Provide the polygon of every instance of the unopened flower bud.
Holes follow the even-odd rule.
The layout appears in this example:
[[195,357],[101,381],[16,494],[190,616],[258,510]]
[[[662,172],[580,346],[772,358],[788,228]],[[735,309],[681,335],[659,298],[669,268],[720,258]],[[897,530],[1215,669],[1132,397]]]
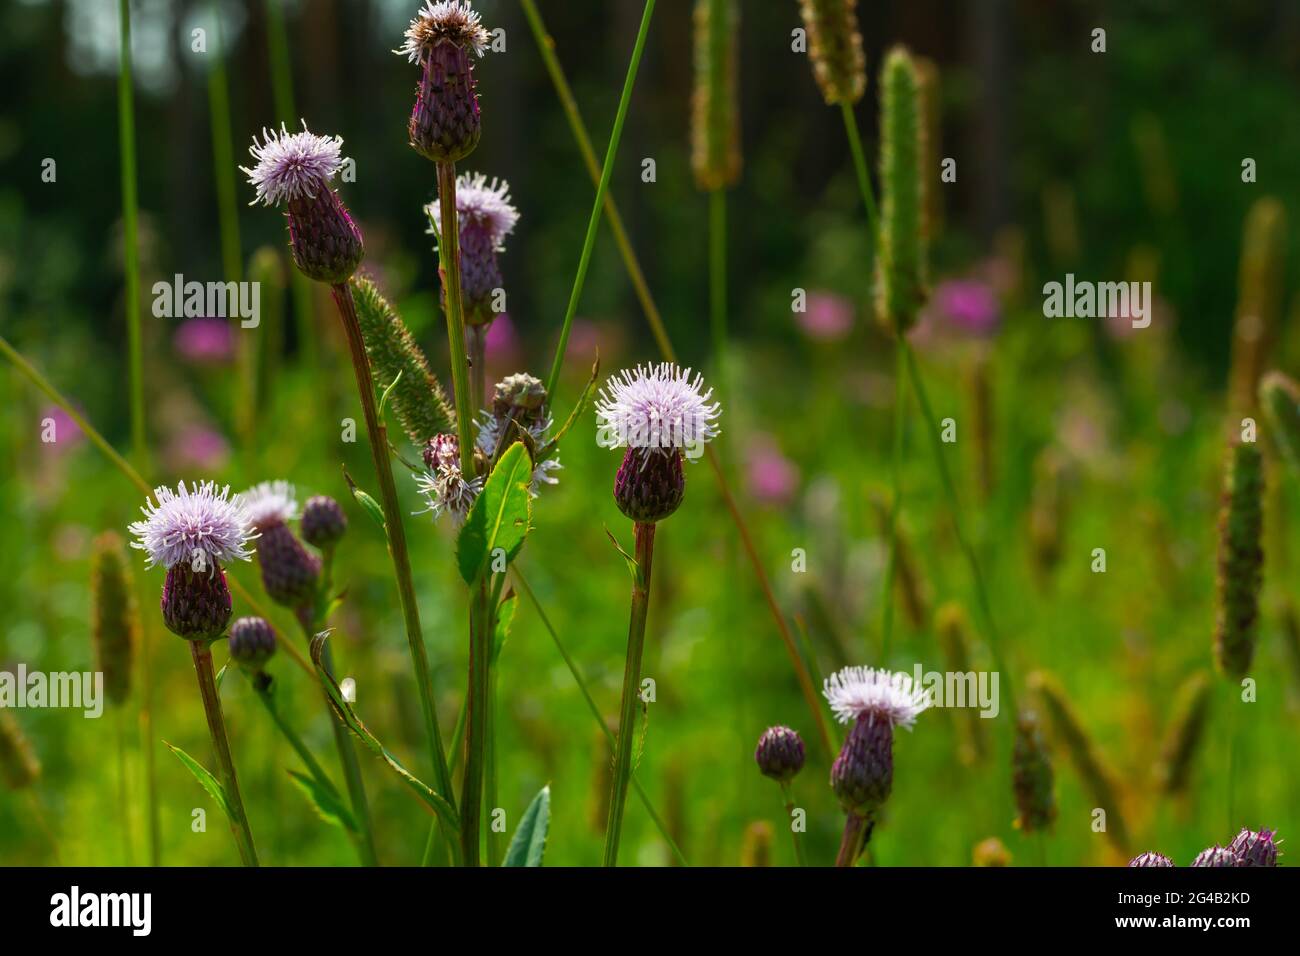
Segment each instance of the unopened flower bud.
[[614,488],[614,498],[621,512],[634,522],[650,524],[666,519],[676,511],[684,498],[685,478],[681,453],[675,448],[661,450],[628,447],[617,473]]
[[789,727],[781,726],[774,726],[765,731],[760,737],[755,753],[755,759],[762,774],[784,784],[791,780],[803,767],[805,760],[805,749],[804,744],[798,733]]
[[250,673],[260,672],[273,655],[276,648],[276,636],[270,624],[264,618],[253,616],[239,618],[231,625],[229,633],[229,650],[231,658],[242,668]]
[[347,518],[342,508],[335,499],[323,495],[309,498],[304,507],[300,525],[303,538],[311,545],[324,551],[332,549],[343,537],[347,528]]
[[1266,828],[1257,832],[1244,827],[1227,848],[1238,857],[1240,866],[1253,867],[1276,867],[1278,859],[1276,832]]
[[1127,867],[1174,867],[1175,865],[1170,858],[1158,853],[1152,852],[1145,852],[1130,860]]
[[857,719],[832,767],[831,786],[846,814],[867,818],[872,816],[887,800],[892,790],[893,764],[892,750],[893,730],[891,722],[876,715],[867,713]]
[[181,562],[168,569],[162,590],[161,607],[165,625],[173,633],[187,640],[206,642],[214,640],[223,634],[232,616],[232,601],[224,570],[210,565],[204,570],[193,570],[190,564]]
[[1215,845],[1199,853],[1191,865],[1195,867],[1212,868],[1229,868],[1241,866],[1241,861],[1231,850]]

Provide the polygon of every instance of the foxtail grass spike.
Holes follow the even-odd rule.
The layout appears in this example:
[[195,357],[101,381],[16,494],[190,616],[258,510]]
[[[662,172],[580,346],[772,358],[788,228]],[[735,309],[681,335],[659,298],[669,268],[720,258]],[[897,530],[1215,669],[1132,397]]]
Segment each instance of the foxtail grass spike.
[[918,79],[912,58],[903,47],[894,47],[886,57],[881,80],[881,152],[880,156],[881,212],[876,288],[878,318],[888,332],[899,337],[904,336],[913,325],[926,298],[926,243],[923,228],[923,199],[921,161],[922,152]]
[[1115,774],[1111,771],[1097,745],[1081,722],[1062,686],[1053,675],[1040,671],[1031,674],[1028,681],[1030,689],[1041,703],[1051,728],[1053,738],[1062,745],[1094,806],[1106,810],[1106,836],[1122,852],[1128,852],[1129,836],[1122,805],[1122,793]]
[[866,63],[856,10],[857,0],[799,0],[800,10],[807,34],[808,54],[813,66],[814,76],[827,105],[853,104],[860,100],[866,88]]
[[740,129],[738,95],[738,48],[737,37],[739,12],[737,0],[696,0],[694,16],[695,42],[695,85],[692,104],[692,168],[697,186],[704,191],[723,189],[735,184],[741,173]]
[[422,446],[435,435],[455,430],[455,418],[443,388],[431,370],[426,357],[400,317],[369,278],[361,277],[353,280],[351,284],[367,353],[373,370],[377,389],[389,393],[388,402],[404,431],[413,443]]
[[741,854],[741,867],[770,867],[772,863],[772,849],[774,838],[774,829],[768,821],[754,821],[745,829]]
[[1047,581],[1058,565],[1063,553],[1067,505],[1065,482],[1065,467],[1061,454],[1055,449],[1049,447],[1039,454],[1034,463],[1034,482],[1031,492],[1029,527],[1031,553],[1034,568],[1040,581]]
[[[971,659],[971,635],[969,622],[960,605],[950,602],[939,608],[936,614],[936,635],[947,669],[954,673],[967,673],[973,670]],[[983,761],[987,755],[988,743],[985,731],[985,720],[980,717],[978,709],[971,707],[959,708],[957,717],[961,742],[959,752],[964,763],[969,765]]]
[[1235,681],[1244,677],[1250,668],[1257,639],[1258,621],[1258,601],[1263,566],[1262,525],[1263,470],[1258,444],[1251,442],[1235,442],[1229,447],[1228,466],[1219,521],[1218,568],[1218,611],[1214,645],[1216,662],[1221,673]]
[[996,837],[988,837],[975,846],[972,853],[972,862],[974,866],[997,868],[1010,866],[1012,862],[1012,856],[1002,841]]
[[1279,371],[1272,371],[1262,377],[1259,389],[1259,401],[1269,428],[1273,443],[1292,470],[1300,476],[1300,388],[1294,380]]
[[1232,409],[1235,414],[1248,415],[1254,413],[1260,377],[1273,353],[1280,326],[1284,292],[1286,243],[1285,209],[1275,197],[1264,197],[1255,202],[1248,213],[1243,234],[1238,284],[1238,302],[1234,322],[1230,383]]
[[928,58],[918,57],[915,62],[918,85],[921,119],[921,161],[920,165],[923,209],[922,223],[926,242],[933,243],[939,235],[943,223],[942,183],[939,177],[941,157],[941,77],[936,63]]
[[1051,759],[1041,732],[1036,714],[1031,711],[1023,711],[1018,716],[1013,752],[1013,788],[1018,815],[1014,825],[1024,833],[1033,833],[1049,829],[1057,816],[1054,788],[1054,773]]
[[130,695],[134,660],[139,640],[140,624],[130,572],[126,562],[123,540],[115,532],[107,531],[96,538],[92,547],[92,634],[95,652],[95,669],[103,674],[105,695],[112,704],[121,705]]
[[0,709],[0,775],[6,787],[13,790],[19,790],[30,786],[38,780],[41,774],[41,765],[23,731],[8,709]]
[[1165,794],[1179,794],[1188,791],[1193,765],[1197,755],[1204,743],[1209,716],[1212,684],[1208,674],[1203,671],[1194,674],[1184,682],[1177,695],[1172,718],[1161,752],[1156,774],[1159,787]]

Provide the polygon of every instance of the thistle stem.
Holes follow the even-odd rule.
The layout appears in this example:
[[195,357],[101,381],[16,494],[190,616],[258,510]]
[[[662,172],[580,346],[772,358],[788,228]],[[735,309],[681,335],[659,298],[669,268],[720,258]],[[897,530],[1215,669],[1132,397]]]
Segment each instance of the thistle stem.
[[337,790],[327,774],[298,734],[292,728],[276,706],[269,681],[261,674],[253,676],[251,682],[260,701],[282,735],[305,765],[312,777],[331,788],[337,797]]
[[585,282],[597,231],[633,89],[656,0],[646,0],[642,18],[628,69],[588,224],[586,235],[551,371],[547,383],[547,392],[553,406],[556,391],[572,324]]
[[785,825],[790,827],[798,867],[806,867],[806,862],[801,834],[790,825],[796,808],[788,782],[782,780],[780,784],[786,817]]
[[488,324],[471,325],[467,330],[471,379],[470,394],[474,407],[486,407],[488,402],[486,379],[486,336]]
[[130,0],[119,0],[120,42],[119,53],[118,108],[123,218],[123,254],[126,284],[125,310],[128,336],[128,374],[133,454],[139,464],[146,463],[148,452],[145,425],[143,388],[141,320],[139,301],[138,215],[135,127],[132,70]]
[[628,642],[622,690],[619,727],[616,737],[616,749],[603,858],[603,866],[616,866],[628,784],[632,771],[632,755],[637,710],[640,699],[640,676],[650,591],[655,523],[636,522],[634,526],[636,573],[632,591]]
[[133,850],[131,834],[131,805],[128,783],[127,749],[124,712],[118,711],[114,716],[118,770],[118,796],[123,857],[126,866],[134,866]]
[[254,867],[259,865],[252,835],[238,787],[236,773],[227,736],[214,674],[210,645],[200,641],[189,641],[200,691],[217,762],[219,776],[230,811],[231,825],[243,864]]
[[871,825],[867,819],[851,812],[846,817],[846,821],[839,850],[836,857],[835,866],[842,868],[854,866],[870,834]]
[[[485,703],[486,715],[486,737],[484,803],[487,815],[491,818],[497,807],[498,795],[497,709],[497,670],[493,663],[488,672]],[[486,865],[497,866],[502,858],[501,852],[502,835],[490,824],[486,831]],[[493,628],[489,626],[486,633],[491,642]]]
[[425,723],[438,792],[454,807],[454,797],[439,730],[435,703],[399,503],[392,473],[386,429],[378,415],[375,388],[350,286],[338,283],[332,290],[348,342],[359,396],[365,419],[372,458],[379,484],[380,500],[407,638]]
[[439,236],[439,262],[444,285],[450,360],[457,419],[457,430],[462,472],[468,479],[475,475],[472,424],[474,409],[469,376],[470,372],[462,303],[456,198],[455,165],[451,162],[438,162],[437,170],[440,213]]

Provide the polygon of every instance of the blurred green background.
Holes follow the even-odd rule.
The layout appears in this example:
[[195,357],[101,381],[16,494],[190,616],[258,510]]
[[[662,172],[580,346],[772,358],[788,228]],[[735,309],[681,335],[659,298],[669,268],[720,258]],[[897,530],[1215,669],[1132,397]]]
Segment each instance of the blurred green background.
[[[1234,347],[1243,228],[1252,203],[1276,196],[1294,222],[1300,170],[1300,4],[1287,0],[1016,3],[920,0],[860,5],[870,81],[856,112],[874,157],[877,66],[896,41],[937,63],[942,81],[939,155],[958,160],[931,255],[936,295],[914,342],[939,415],[956,419],[959,439],[948,449],[1018,691],[1037,667],[1055,672],[1121,785],[1132,850],[1157,849],[1181,864],[1243,826],[1300,829],[1300,770],[1293,759],[1300,706],[1300,637],[1286,626],[1295,562],[1296,478],[1270,457],[1263,625],[1254,670],[1259,698],[1240,717],[1233,820],[1226,816],[1227,715],[1235,689],[1216,676],[1209,723],[1184,794],[1161,794],[1158,765],[1179,685],[1212,662],[1216,515],[1222,475],[1225,388]],[[743,179],[729,194],[729,359],[721,450],[784,613],[805,642],[816,676],[848,663],[943,669],[934,612],[945,601],[975,607],[917,409],[909,410],[902,524],[914,563],[914,599],[882,661],[880,623],[893,392],[892,346],[871,317],[871,246],[838,111],[823,105],[806,58],[789,47],[800,17],[794,0],[746,0],[740,36]],[[256,391],[245,390],[219,335],[206,351],[149,311],[154,280],[223,278],[210,71],[224,59],[235,162],[262,126],[278,125],[266,3],[139,0],[133,7],[150,481],[211,477],[238,490],[272,477],[346,501],[352,523],[335,576],[348,589],[334,645],[341,673],[357,680],[357,712],[416,775],[431,779],[394,587],[380,535],[348,497],[339,466],[374,488],[367,449],[340,441],[341,419],[360,417],[347,356],[327,295],[295,317],[281,216],[258,207],[238,174],[238,264],[278,253],[279,284],[261,271],[263,324],[246,342],[257,354]],[[117,4],[111,0],[10,0],[0,16],[0,333],[49,376],[120,450],[129,449],[117,122]],[[783,722],[803,732],[810,762],[793,786],[814,862],[833,860],[843,818],[825,781],[830,766],[711,472],[692,465],[686,504],[660,531],[645,670],[657,683],[639,776],[692,864],[736,865],[766,839],[751,824],[769,821],[772,862],[794,862],[777,788],[755,771],[752,748],[764,727]],[[444,377],[447,349],[423,204],[434,198],[434,169],[404,142],[417,69],[392,52],[417,5],[411,0],[300,0],[283,3],[295,110],[315,132],[341,133],[358,175],[340,190],[367,238],[366,264]],[[141,495],[57,414],[59,441],[40,440],[50,403],[6,365],[1,377],[0,669],[89,670],[89,540],[137,518]],[[480,0],[485,24],[505,29],[507,49],[480,62],[483,142],[462,168],[508,179],[522,219],[502,258],[510,317],[493,328],[490,372],[548,371],[591,207],[593,188],[517,2]],[[679,355],[709,372],[707,201],[690,176],[691,3],[660,0],[611,186]],[[1041,845],[1012,828],[1008,710],[1004,707],[983,760],[963,760],[960,716],[933,710],[895,744],[895,790],[871,846],[879,865],[966,865],[980,839],[1001,837],[1016,863],[1111,864],[1125,856],[1091,828],[1093,803],[1061,746],[1054,747],[1059,821]],[[0,863],[99,865],[146,861],[145,768],[134,699],[97,722],[57,709],[15,713],[44,769],[33,789],[0,792]],[[548,864],[599,863],[608,751],[535,610],[523,600],[500,666],[501,803],[512,825],[543,783],[553,790]],[[520,565],[609,717],[616,716],[626,636],[628,577],[603,528],[629,543],[632,532],[609,496],[618,457],[586,440],[591,414],[563,447],[560,485],[543,490]],[[231,674],[222,697],[250,819],[266,864],[325,865],[356,861],[343,835],[320,822],[284,772],[297,765],[242,678]],[[603,151],[642,7],[636,0],[538,3],[598,149]],[[604,372],[659,357],[607,228],[602,224],[555,410],[565,417],[598,350]],[[406,522],[444,735],[454,726],[465,683],[467,612],[447,528],[419,515]],[[211,761],[188,654],[155,612],[160,579],[132,552],[155,679],[154,735]],[[162,746],[156,746],[163,863],[229,865],[238,860],[216,806]],[[1127,334],[1102,320],[1043,318],[1039,289],[1068,272],[1095,280],[1151,279],[1159,305],[1152,328]],[[383,863],[418,864],[429,817],[381,766],[364,760]],[[309,679],[282,654],[272,665],[288,713],[339,783],[327,716]],[[1295,241],[1284,246],[1266,366],[1300,372]],[[669,864],[667,849],[634,797],[626,820],[623,863]],[[410,513],[423,506],[400,466],[398,486]],[[252,565],[231,571],[266,604]],[[207,832],[191,832],[193,807],[208,808]],[[191,52],[192,29],[207,30],[208,53]],[[302,643],[290,616],[280,614],[281,636]],[[1105,54],[1090,51],[1095,27],[1108,31]],[[808,292],[808,312],[791,313],[794,289]],[[1245,157],[1257,161],[1258,182],[1241,182]],[[1104,575],[1089,569],[1097,547],[1108,552]],[[656,160],[656,181],[641,181],[642,159]],[[974,664],[991,666],[978,628]],[[117,734],[127,737],[123,791]]]

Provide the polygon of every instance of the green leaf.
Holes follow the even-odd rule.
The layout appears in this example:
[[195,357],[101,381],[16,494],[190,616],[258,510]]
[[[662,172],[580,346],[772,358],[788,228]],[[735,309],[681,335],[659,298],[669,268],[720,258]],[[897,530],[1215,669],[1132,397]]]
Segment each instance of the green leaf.
[[229,661],[216,673],[214,680],[215,685],[219,692],[222,687],[225,675],[229,667]]
[[234,822],[230,807],[222,784],[205,768],[197,761],[181,749],[164,740],[164,743],[169,749],[191,773],[203,788],[212,796],[228,819]]
[[518,605],[518,595],[512,592],[503,599],[498,606],[496,615],[492,656],[494,661],[498,657],[505,642],[508,637]]
[[382,509],[376,500],[354,483],[349,473],[344,468],[344,477],[355,500],[376,524],[387,534],[386,524]]
[[613,545],[625,561],[628,570],[633,580],[634,584],[638,587],[644,587],[644,582],[641,576],[639,564],[636,559],[625,550],[611,531],[606,526],[604,529],[607,536]]
[[475,501],[459,534],[457,542],[457,559],[461,576],[467,584],[473,584],[483,575],[495,551],[499,548],[505,551],[507,563],[517,555],[530,528],[531,510],[530,484],[532,475],[532,463],[523,444],[516,442],[501,457]]
[[316,810],[321,819],[328,823],[342,828],[352,833],[358,833],[358,828],[350,810],[343,802],[334,788],[308,775],[289,770],[290,777]]
[[550,806],[549,784],[534,797],[526,810],[511,840],[503,865],[507,867],[541,867],[549,828]]

